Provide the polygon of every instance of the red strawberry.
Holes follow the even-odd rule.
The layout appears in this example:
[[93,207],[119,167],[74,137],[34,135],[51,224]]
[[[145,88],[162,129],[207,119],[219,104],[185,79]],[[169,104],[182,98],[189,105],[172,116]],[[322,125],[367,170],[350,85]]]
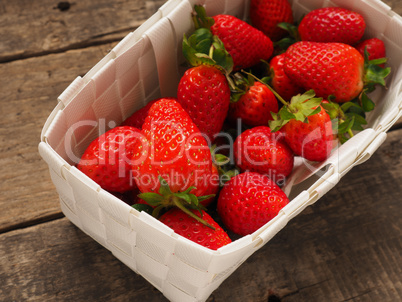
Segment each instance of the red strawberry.
[[323,43],[302,41],[294,44],[289,47],[285,54],[284,70],[287,76],[299,86],[306,90],[313,89],[318,97],[328,98],[331,94],[335,97],[334,101],[340,103],[349,101],[356,97],[362,92],[364,84],[363,80],[364,74],[364,59],[360,53],[353,47],[342,43]]
[[[356,44],[356,48],[364,57],[364,52],[366,48],[368,53],[369,54],[368,59],[371,60],[383,58],[387,57],[386,56],[386,51],[385,46],[383,41],[377,38],[370,38],[372,39],[367,39],[361,42],[357,45]],[[384,67],[386,65],[382,64],[381,63],[380,67]]]
[[208,181],[208,186],[205,192],[204,191],[204,195],[214,195],[216,196],[201,201],[200,204],[204,206],[205,207],[209,206],[215,199],[218,193],[220,186],[220,181],[218,169],[216,165],[212,163],[211,170],[211,175],[209,180]]
[[326,7],[324,8],[316,9],[308,13],[301,21],[298,29],[301,40],[305,41],[322,42],[337,42],[352,45],[356,44],[363,36],[366,25],[363,17],[359,13],[338,7]]
[[268,177],[254,172],[244,172],[234,177],[224,185],[219,195],[217,207],[218,212],[225,226],[230,230],[239,235],[246,235],[254,232],[276,216],[281,209],[290,201],[285,193]]
[[322,98],[315,98],[314,90],[310,90],[302,95],[298,95],[292,98],[290,104],[281,99],[284,105],[277,114],[274,114],[274,120],[268,124],[274,133],[280,129],[285,136],[286,143],[293,151],[295,155],[299,155],[309,160],[316,161],[322,161],[328,157],[333,147],[333,141],[334,139],[331,120],[329,114],[320,106],[323,101]]
[[277,26],[277,24],[282,22],[293,23],[293,12],[288,0],[276,0],[272,1],[260,0],[251,0],[250,5],[250,9],[249,16],[250,14],[251,23],[254,27],[260,30],[269,37],[272,41],[276,41],[283,37],[286,32],[284,30]]
[[234,65],[234,70],[238,70],[251,67],[260,62],[260,60],[268,60],[271,56],[273,52],[273,44],[269,37],[265,36],[262,32],[256,29],[245,22],[231,15],[217,15],[212,18],[215,20],[215,24],[211,28],[212,33],[218,36],[225,46],[226,50],[229,52],[233,59]]
[[[224,230],[213,220],[211,216],[204,211],[202,211],[202,218],[208,223],[216,229],[212,230],[186,214],[178,209],[171,209],[160,217],[160,221],[162,222],[171,228],[178,234],[192,241],[210,249],[216,250],[225,245],[231,243],[231,240]],[[196,210],[192,210],[193,214],[201,217],[200,213]]]
[[140,139],[141,135],[140,130],[136,128],[127,126],[120,126],[112,129],[101,135],[90,144],[85,151],[77,167],[81,171],[97,183],[104,189],[109,191],[122,193],[137,188],[133,179],[132,180],[130,161],[133,155],[134,147]]
[[202,133],[206,135],[210,142],[214,140],[215,135],[221,130],[229,108],[230,98],[230,89],[225,75],[216,67],[209,65],[199,65],[188,69],[182,77],[179,83],[177,97],[180,104],[187,112]]
[[283,126],[282,130],[285,134],[285,139],[287,143],[296,155],[299,155],[308,160],[315,161],[322,161],[328,158],[333,147],[334,139],[331,120],[329,116],[321,106],[321,111],[313,115],[308,116],[308,122],[304,122],[293,119]]
[[271,56],[273,52],[273,43],[264,33],[236,17],[229,15],[216,15],[211,18],[206,16],[205,10],[201,5],[197,5],[194,7],[196,14],[194,19],[196,28],[204,27],[211,30],[212,34],[217,36],[222,41],[227,52],[232,56],[234,65],[233,70],[239,70],[251,67],[259,63],[261,59],[268,60]]
[[191,188],[191,192],[197,196],[202,196],[208,187],[208,180],[211,174],[211,166],[212,164],[211,153],[206,141],[185,110],[181,107],[179,103],[171,99],[161,99],[152,105],[149,112],[142,129],[143,138],[141,144],[137,144],[136,153],[133,159],[133,170],[136,177],[136,182],[141,192],[158,192],[160,185],[160,176],[166,181],[172,193],[183,192]]
[[268,126],[259,126],[245,131],[237,137],[233,146],[235,162],[243,171],[251,171],[266,175],[276,182],[282,181],[292,172],[294,161],[294,156],[292,150],[286,144],[282,135],[277,133],[273,134]]
[[[156,99],[151,101],[146,105],[140,109],[135,112],[130,116],[122,122],[121,126],[131,126],[136,128],[141,129],[150,108],[155,102],[159,100],[160,99]],[[174,98],[166,98],[169,99],[176,99]]]
[[269,88],[263,84],[257,81],[252,81],[250,84],[246,85],[245,90],[241,95],[238,100],[231,103],[228,115],[229,119],[232,120],[241,119],[246,124],[250,126],[254,126],[267,125],[269,120],[272,120],[271,112],[278,112],[278,102]]
[[289,101],[294,96],[303,92],[304,90],[295,84],[294,81],[290,80],[288,76],[286,75],[284,71],[285,53],[274,56],[271,60],[269,65],[270,69],[271,85],[273,88],[284,100]]

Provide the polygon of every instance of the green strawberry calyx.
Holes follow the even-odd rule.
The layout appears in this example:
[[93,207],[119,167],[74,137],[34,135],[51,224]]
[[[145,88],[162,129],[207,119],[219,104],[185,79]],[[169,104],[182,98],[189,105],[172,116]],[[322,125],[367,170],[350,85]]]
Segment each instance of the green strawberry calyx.
[[210,30],[211,30],[212,25],[213,27],[215,21],[212,17],[208,17],[206,13],[205,7],[201,5],[194,5],[194,10],[192,13],[192,19],[196,29],[203,28]]
[[227,156],[218,152],[218,148],[215,144],[211,146],[211,151],[212,159],[217,168],[219,175],[219,180],[220,187],[221,187],[233,177],[239,174],[240,172],[233,163],[233,161]]
[[368,93],[373,92],[376,88],[379,85],[386,88],[385,78],[389,75],[391,71],[391,67],[384,67],[379,66],[387,63],[387,58],[382,58],[371,60],[369,60],[369,54],[366,47],[364,51],[364,77],[363,79],[364,85],[363,89],[361,93],[358,97],[358,102],[365,113],[366,112],[370,112],[375,108],[375,104],[368,95]]
[[386,87],[385,78],[390,74],[391,70],[389,67],[385,67],[380,66],[387,62],[387,58],[382,58],[373,60],[369,60],[369,55],[366,48],[365,50],[364,55],[364,79],[363,77],[364,86],[360,94],[354,100],[340,104],[331,101],[331,97],[328,98],[329,103],[323,103],[322,105],[334,123],[339,140],[342,144],[350,138],[354,136],[353,131],[360,131],[364,130],[362,126],[367,124],[366,118],[366,114],[375,108],[375,104],[368,95],[372,92],[379,86]]
[[286,124],[291,120],[295,120],[305,122],[303,123],[308,123],[308,117],[315,114],[319,113],[321,110],[320,104],[321,105],[323,99],[320,97],[315,97],[315,93],[314,90],[310,90],[304,93],[293,96],[290,102],[286,102],[273,88],[264,81],[259,79],[250,73],[246,72],[243,69],[242,72],[253,77],[260,82],[266,86],[272,91],[275,96],[283,105],[277,113],[271,112],[273,120],[269,121],[269,126],[272,132],[275,132],[279,130]]
[[367,124],[364,111],[360,105],[353,101],[346,102],[342,104],[336,103],[328,99],[328,102],[322,103],[322,106],[329,115],[333,125],[335,131],[341,144],[345,142],[350,138],[354,136],[353,131],[361,131],[365,129],[361,126]]
[[[200,22],[197,21],[199,16],[203,13],[205,16],[205,9],[201,6],[196,5],[195,8],[196,13],[193,17],[196,29],[188,39],[184,33],[183,37],[182,50],[183,55],[187,61],[191,66],[210,65],[218,68],[228,77],[233,69],[233,60],[230,54],[226,50],[222,41],[216,36],[211,33],[210,26],[204,27],[198,26]],[[207,18],[212,20],[208,23],[214,22],[213,18]]]
[[[190,192],[196,187],[190,187],[186,190],[182,192],[172,192],[166,180],[159,176],[160,186],[158,193],[151,192],[141,193],[137,196],[147,202],[148,205],[140,204],[134,204],[132,207],[140,211],[145,211],[152,214],[155,218],[159,218],[162,210],[169,208],[176,207],[178,208],[204,225],[214,230],[215,228],[204,220],[202,219],[203,213],[202,211],[207,209],[199,202],[216,196],[213,194],[198,197]],[[200,211],[201,217],[194,214],[190,209],[194,209]]]
[[233,103],[238,102],[241,97],[245,94],[246,94],[250,87],[254,85],[255,81],[255,79],[251,76],[244,77],[240,72],[235,72],[237,73],[231,74],[231,79],[233,84],[231,87],[231,102]]

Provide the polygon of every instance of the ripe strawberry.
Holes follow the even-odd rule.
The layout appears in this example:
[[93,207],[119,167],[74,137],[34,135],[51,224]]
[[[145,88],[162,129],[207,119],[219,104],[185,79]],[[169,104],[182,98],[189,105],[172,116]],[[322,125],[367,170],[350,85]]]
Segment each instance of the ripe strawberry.
[[241,119],[246,125],[253,126],[267,125],[269,120],[273,120],[271,112],[278,112],[278,102],[272,92],[263,84],[257,81],[253,81],[250,78],[244,85],[238,97],[235,98],[230,105],[228,117],[231,120]]
[[195,18],[196,28],[204,27],[211,30],[212,34],[217,36],[223,43],[226,50],[232,56],[234,65],[233,70],[235,71],[251,67],[259,63],[261,59],[268,60],[271,56],[273,52],[273,44],[270,38],[264,34],[264,33],[236,17],[229,15],[216,15],[211,18],[206,17],[205,9],[201,6],[197,5],[194,7],[196,14]]
[[225,226],[230,230],[239,235],[246,235],[254,232],[276,216],[281,209],[290,201],[285,193],[268,177],[254,172],[244,172],[234,177],[224,185],[219,195],[217,207],[218,212]]
[[212,162],[210,150],[205,139],[201,134],[198,129],[189,116],[176,100],[169,99],[161,99],[152,105],[142,128],[142,136],[141,144],[137,144],[135,156],[133,158],[133,168],[136,178],[136,182],[141,192],[158,192],[160,185],[160,176],[166,181],[173,193],[186,191],[187,189],[192,188],[192,193],[198,196],[203,195],[208,186],[207,180],[211,173],[211,168]]
[[215,196],[201,201],[200,204],[205,207],[209,206],[215,199],[218,193],[220,186],[219,172],[217,166],[214,164],[212,164],[211,169],[211,173],[210,177],[208,181],[208,186],[205,192],[204,191],[204,195],[213,195]]
[[306,15],[302,20],[298,28],[299,34],[302,41],[323,42],[337,42],[352,45],[356,44],[363,36],[366,26],[364,18],[359,13],[338,7],[326,7],[313,10]]
[[130,161],[133,155],[134,147],[140,139],[141,135],[140,130],[136,128],[127,126],[120,126],[112,129],[101,135],[89,145],[82,156],[77,168],[97,183],[104,189],[109,191],[122,193],[136,188],[135,182],[132,180]]
[[234,70],[238,70],[251,67],[260,62],[260,60],[268,60],[271,56],[273,52],[273,44],[269,37],[265,36],[262,32],[254,28],[245,22],[233,16],[227,15],[217,15],[212,18],[215,20],[215,24],[211,28],[212,33],[220,38],[233,59],[234,65]]
[[[216,229],[212,230],[178,209],[171,209],[160,217],[160,221],[162,222],[171,228],[178,234],[192,241],[210,249],[216,250],[225,245],[231,243],[231,240],[227,234],[212,218],[209,214],[202,210],[202,218]],[[193,214],[201,217],[199,211],[192,210]]]
[[269,125],[273,132],[280,130],[285,136],[286,143],[293,151],[295,155],[299,155],[309,160],[316,161],[322,161],[328,157],[333,147],[333,139],[334,139],[330,117],[326,111],[321,106],[322,98],[315,98],[314,90],[310,90],[302,95],[298,95],[292,98],[290,103],[283,101],[284,105],[277,114],[274,114],[274,120],[270,121]]
[[293,12],[288,0],[276,0],[272,1],[258,0],[251,0],[250,5],[250,10],[249,14],[252,26],[260,30],[266,35],[273,41],[276,41],[283,37],[286,32],[284,30],[277,26],[277,24],[282,22],[293,23]]
[[228,82],[224,74],[216,67],[209,65],[200,65],[191,68],[186,71],[179,82],[177,96],[178,101],[187,112],[202,133],[206,135],[210,142],[214,140],[215,135],[221,130],[229,108],[230,98],[230,90]]
[[[368,55],[369,53],[368,59],[371,60],[383,58],[387,57],[386,56],[386,51],[385,46],[383,41],[377,38],[370,38],[372,39],[367,39],[361,42],[357,45],[356,44],[356,49],[360,52],[363,57],[365,49],[367,49]],[[380,64],[379,66],[384,68],[385,66],[384,64]]]
[[242,171],[251,171],[266,175],[276,182],[282,181],[292,172],[294,161],[294,156],[292,151],[286,143],[283,136],[277,133],[271,133],[270,127],[264,126],[259,126],[245,131],[238,136],[235,141],[233,146],[235,163],[240,167]]
[[[155,102],[159,100],[160,99],[154,99],[156,100],[151,100],[148,104],[138,110],[131,115],[122,122],[121,126],[131,126],[136,128],[141,129],[150,108]],[[169,99],[176,99],[174,98],[166,98]]]
[[308,122],[297,121],[293,119],[283,126],[282,130],[285,134],[285,139],[287,143],[296,155],[298,155],[308,160],[315,161],[323,161],[329,156],[333,147],[334,139],[331,120],[329,116],[321,106],[321,111],[313,115],[308,116]]
[[270,77],[271,81],[270,83],[273,88],[285,101],[289,101],[294,96],[303,92],[304,90],[300,87],[295,84],[294,81],[290,80],[288,76],[286,75],[284,71],[285,53],[274,56],[271,60],[269,65],[270,69]]
[[289,47],[285,54],[284,70],[287,76],[299,86],[306,90],[313,89],[318,97],[328,98],[331,94],[335,97],[334,101],[340,103],[349,101],[355,98],[362,92],[364,84],[364,59],[360,53],[353,47],[342,43],[323,43],[302,41],[294,44]]

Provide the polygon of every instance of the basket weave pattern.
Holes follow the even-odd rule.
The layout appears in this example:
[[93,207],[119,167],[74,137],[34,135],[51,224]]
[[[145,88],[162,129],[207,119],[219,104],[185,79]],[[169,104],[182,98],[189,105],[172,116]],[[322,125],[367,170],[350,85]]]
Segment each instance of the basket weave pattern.
[[[59,195],[61,208],[66,217],[79,228],[109,250],[122,262],[149,281],[169,299],[176,301],[203,301],[245,260],[268,241],[307,206],[315,202],[336,184],[342,176],[354,166],[368,159],[386,138],[385,132],[401,116],[402,104],[402,55],[402,19],[383,3],[375,0],[329,1],[290,1],[297,19],[310,10],[325,6],[341,6],[358,11],[365,17],[367,24],[366,37],[378,37],[385,41],[393,75],[388,80],[388,90],[379,90],[374,98],[379,101],[376,108],[369,118],[369,127],[340,148],[326,161],[307,173],[301,168],[293,174],[285,188],[287,194],[293,196],[290,203],[271,221],[253,234],[244,237],[216,251],[209,250],[175,234],[171,229],[143,212],[138,212],[113,195],[105,191],[74,167],[85,149],[93,139],[122,122],[128,116],[151,100],[163,96],[175,96],[184,60],[181,54],[181,40],[184,33],[189,34],[193,30],[190,13],[194,4],[205,4],[208,15],[224,13],[247,19],[248,1],[236,0],[216,0],[210,1],[170,0],[154,15],[139,28],[127,36],[83,77],[77,77],[60,96],[57,104],[43,128],[39,152],[49,166],[50,174]],[[316,172],[322,171],[326,168],[318,177],[311,177]]]

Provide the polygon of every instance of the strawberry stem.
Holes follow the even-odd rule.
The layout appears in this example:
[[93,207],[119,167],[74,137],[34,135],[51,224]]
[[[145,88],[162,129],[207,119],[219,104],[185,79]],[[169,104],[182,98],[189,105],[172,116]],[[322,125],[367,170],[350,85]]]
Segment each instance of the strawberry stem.
[[288,106],[289,104],[269,85],[258,78],[252,74],[243,70],[242,71],[242,72],[252,77],[259,82],[265,85],[275,96],[284,106]]
[[191,211],[183,205],[178,197],[173,195],[172,198],[173,204],[181,210],[198,221],[199,222],[215,231],[215,228],[204,220],[196,215]]

